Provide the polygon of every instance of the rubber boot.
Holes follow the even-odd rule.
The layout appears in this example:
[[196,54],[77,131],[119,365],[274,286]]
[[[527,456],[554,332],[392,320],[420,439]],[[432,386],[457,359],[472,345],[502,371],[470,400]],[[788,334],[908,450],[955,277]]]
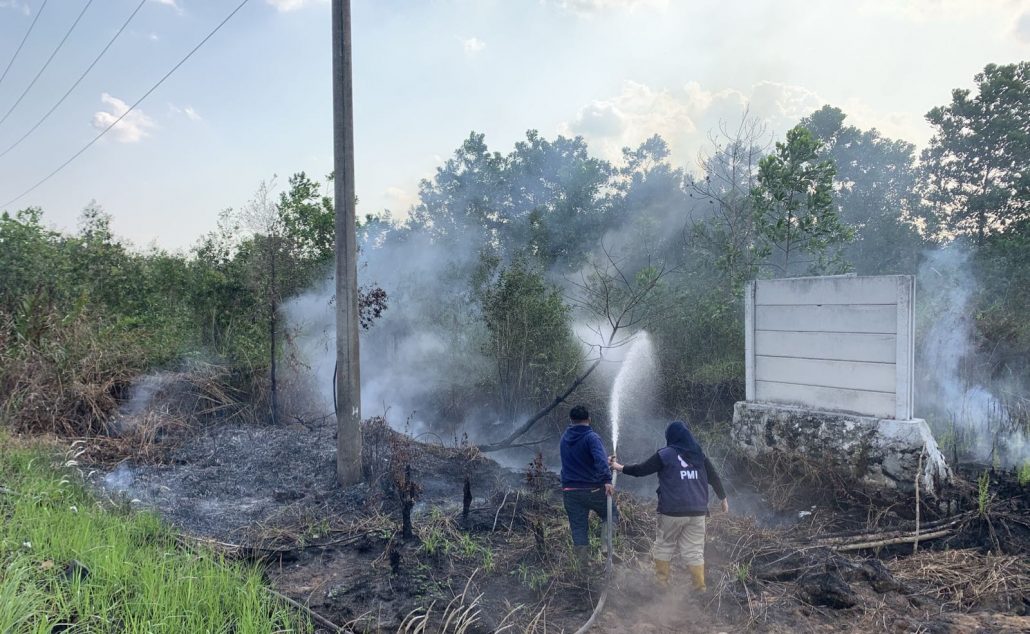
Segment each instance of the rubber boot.
[[705,574],[705,567],[703,563],[698,565],[691,565],[687,566],[688,569],[692,578],[694,588],[697,592],[702,593],[706,591]]
[[657,584],[663,588],[668,586],[670,574],[670,561],[656,559],[654,562],[655,568],[655,575]]

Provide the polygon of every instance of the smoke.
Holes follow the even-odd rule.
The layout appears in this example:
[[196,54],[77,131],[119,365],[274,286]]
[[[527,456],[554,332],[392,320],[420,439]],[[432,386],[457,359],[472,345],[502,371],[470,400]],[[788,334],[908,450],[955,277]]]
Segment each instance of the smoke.
[[[457,387],[465,387],[469,377],[480,376],[487,361],[477,343],[480,325],[467,289],[469,281],[458,278],[461,271],[466,270],[475,257],[471,243],[444,246],[418,234],[399,235],[404,231],[396,228],[390,238],[368,236],[361,246],[360,284],[381,286],[388,294],[388,308],[372,327],[360,335],[362,416],[384,415],[392,426],[417,435],[446,429],[449,436],[457,435],[465,420],[447,409],[447,395]],[[296,390],[311,384],[310,410],[324,414],[333,413],[333,376],[335,365],[335,279],[331,277],[319,287],[284,303],[281,310],[287,324],[286,380]],[[450,423],[442,427],[431,423],[445,415]]]
[[[384,415],[393,428],[448,443],[467,435],[472,442],[493,442],[510,434],[512,421],[501,416],[495,401],[496,361],[486,350],[489,334],[474,290],[496,281],[499,268],[487,265],[492,260],[504,268],[520,254],[512,250],[541,249],[544,277],[563,291],[570,305],[577,306],[578,287],[592,272],[586,264],[592,254],[604,262],[603,247],[618,258],[630,280],[652,253],[664,257],[662,241],[681,241],[689,211],[682,173],[663,162],[666,156],[654,140],[647,151],[639,150],[634,168],[620,173],[619,182],[635,183],[630,195],[622,198],[610,188],[615,181],[576,139],[543,140],[532,133],[508,156],[488,152],[480,137],[471,136],[431,181],[423,182],[408,224],[372,223],[360,234],[359,284],[379,286],[386,291],[388,308],[369,330],[360,333],[362,416]],[[284,382],[300,393],[310,384],[306,397],[290,400],[304,406],[301,417],[322,416],[333,411],[333,370],[335,362],[334,283],[333,279],[281,305],[286,328]],[[605,362],[574,398],[582,398],[602,417],[622,349],[605,351]],[[596,359],[607,326],[595,315],[578,307],[573,310],[571,327],[586,360]],[[530,416],[538,405],[527,403],[518,416]]]
[[124,463],[118,465],[116,469],[103,478],[104,485],[110,490],[121,493],[128,492],[134,481],[134,475],[132,470]]
[[1018,465],[1030,458],[1026,435],[1017,423],[1016,405],[1006,402],[1004,395],[1011,392],[1004,383],[991,377],[989,360],[975,345],[974,297],[977,286],[968,249],[960,241],[927,254],[918,275],[923,333],[918,351],[917,404],[921,414],[933,423],[944,446],[953,445],[952,455],[1008,466]]

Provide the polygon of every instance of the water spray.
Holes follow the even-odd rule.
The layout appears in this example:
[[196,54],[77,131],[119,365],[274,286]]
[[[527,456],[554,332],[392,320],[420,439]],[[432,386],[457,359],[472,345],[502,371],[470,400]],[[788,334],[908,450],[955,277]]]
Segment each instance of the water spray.
[[[642,374],[647,373],[651,367],[653,357],[650,337],[645,331],[641,331],[634,338],[615,378],[609,404],[609,412],[612,440],[612,452],[615,457],[617,452],[623,408],[632,389],[638,385]],[[612,513],[613,497],[607,499],[607,540],[608,552],[607,571],[609,575],[612,568],[613,546],[613,536]],[[618,472],[612,471],[612,484],[614,489]]]
[[[623,407],[631,390],[638,385],[638,379],[651,368],[653,358],[651,341],[647,333],[641,330],[634,338],[615,378],[609,402],[609,412],[612,446],[612,457],[617,456],[617,451]],[[606,538],[607,554],[605,573],[605,587],[590,618],[575,634],[584,634],[593,626],[603,610],[606,600],[613,570],[613,495],[607,498]],[[612,486],[614,490],[618,472],[612,469]]]

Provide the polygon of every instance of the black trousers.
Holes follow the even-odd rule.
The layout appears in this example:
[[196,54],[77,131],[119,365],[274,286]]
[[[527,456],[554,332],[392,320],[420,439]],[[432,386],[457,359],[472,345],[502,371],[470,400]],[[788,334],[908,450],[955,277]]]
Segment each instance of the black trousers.
[[[568,517],[574,545],[584,546],[589,544],[589,513],[592,509],[601,518],[602,522],[607,520],[607,498],[604,487],[596,489],[576,489],[563,491],[563,497],[564,507]],[[618,519],[618,511],[613,500],[612,513],[613,525]]]

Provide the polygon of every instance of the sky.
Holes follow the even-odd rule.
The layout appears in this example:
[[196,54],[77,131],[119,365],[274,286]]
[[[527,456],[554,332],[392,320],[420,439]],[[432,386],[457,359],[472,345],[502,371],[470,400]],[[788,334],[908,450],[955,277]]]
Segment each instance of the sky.
[[[850,123],[923,146],[932,135],[924,113],[950,100],[951,89],[973,87],[973,76],[987,64],[1030,60],[1030,0],[459,0],[352,0],[356,174],[359,215],[387,210],[400,219],[418,195],[418,180],[429,177],[472,131],[483,132],[491,149],[506,152],[532,128],[546,136],[582,134],[595,154],[617,161],[621,150],[659,132],[671,145],[674,163],[692,168],[712,129],[739,121],[745,108],[779,135],[825,103],[844,109]],[[92,71],[34,133],[0,159],[0,211],[39,206],[51,227],[73,232],[82,209],[94,199],[112,216],[113,231],[141,248],[187,249],[216,225],[220,211],[245,205],[264,180],[282,188],[295,171],[321,179],[332,170],[332,136],[330,6],[328,0],[250,0],[228,23],[118,125],[54,177],[15,202],[4,206],[71,157],[153,86],[239,4],[239,0],[148,0]],[[20,138],[69,89],[141,0],[94,0],[30,90],[25,91],[90,0],[0,0],[0,74],[36,17],[36,24],[0,86],[0,153]]]

